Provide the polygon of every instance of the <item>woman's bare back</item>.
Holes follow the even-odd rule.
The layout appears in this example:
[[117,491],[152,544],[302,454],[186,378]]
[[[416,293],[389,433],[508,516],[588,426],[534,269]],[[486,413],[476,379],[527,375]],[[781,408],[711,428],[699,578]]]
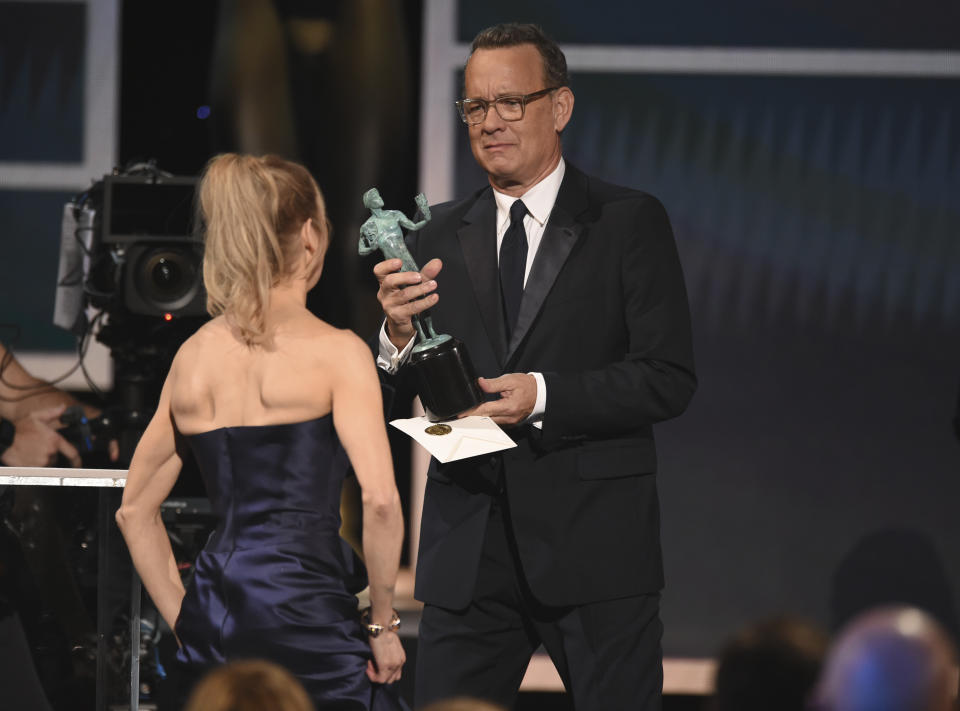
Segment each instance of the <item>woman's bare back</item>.
[[171,410],[177,429],[183,434],[193,434],[225,427],[278,424],[305,421],[326,415],[332,410],[332,392],[338,368],[337,353],[348,339],[358,340],[354,334],[331,327],[302,308],[277,316],[274,320],[272,344],[268,347],[251,347],[244,344],[233,334],[225,318],[219,317],[206,324],[183,345],[174,362],[169,379]]

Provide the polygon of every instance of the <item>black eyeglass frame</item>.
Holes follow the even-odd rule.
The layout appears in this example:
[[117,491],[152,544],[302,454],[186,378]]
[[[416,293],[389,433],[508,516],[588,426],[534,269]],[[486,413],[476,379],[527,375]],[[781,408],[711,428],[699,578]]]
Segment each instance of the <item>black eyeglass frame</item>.
[[[562,87],[552,87],[523,95],[516,95],[500,96],[493,100],[474,98],[461,99],[455,102],[459,114],[463,122],[467,125],[478,125],[484,122],[491,105],[494,105],[497,114],[502,120],[510,122],[522,120],[525,116],[525,110],[527,103],[538,99]],[[521,109],[519,118],[505,118],[499,110],[499,102],[508,100],[519,101]],[[466,112],[464,108],[465,104],[477,104],[483,107],[483,114],[480,120],[475,122],[468,121]]]

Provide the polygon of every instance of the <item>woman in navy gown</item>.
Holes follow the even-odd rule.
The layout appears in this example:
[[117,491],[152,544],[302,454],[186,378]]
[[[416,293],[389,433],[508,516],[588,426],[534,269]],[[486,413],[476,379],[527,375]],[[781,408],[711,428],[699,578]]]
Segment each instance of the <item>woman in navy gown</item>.
[[[178,658],[196,674],[233,659],[264,658],[279,663],[298,677],[319,709],[400,709],[391,684],[399,679],[405,655],[394,627],[393,594],[403,535],[402,518],[384,424],[379,383],[368,348],[358,336],[317,319],[306,308],[306,294],[318,282],[329,237],[322,195],[305,168],[273,156],[257,157],[228,154],[212,159],[199,188],[205,226],[204,280],[212,319],[183,345],[172,363],[157,409],[134,454],[117,519],[143,583],[163,618],[175,630],[180,644]],[[185,447],[193,451],[219,522],[197,561],[190,589],[184,589],[159,510],[178,476]],[[366,621],[358,614],[355,593],[367,583],[363,570],[339,535],[340,484],[351,465],[362,489],[364,553],[371,605]]]

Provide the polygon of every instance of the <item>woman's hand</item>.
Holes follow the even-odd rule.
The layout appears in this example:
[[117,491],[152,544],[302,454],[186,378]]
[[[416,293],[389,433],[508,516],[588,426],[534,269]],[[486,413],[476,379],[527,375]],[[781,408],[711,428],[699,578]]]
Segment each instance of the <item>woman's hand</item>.
[[373,654],[373,660],[368,661],[367,670],[367,676],[373,683],[388,684],[400,680],[403,665],[407,659],[398,634],[394,631],[384,630],[379,636],[368,638]]

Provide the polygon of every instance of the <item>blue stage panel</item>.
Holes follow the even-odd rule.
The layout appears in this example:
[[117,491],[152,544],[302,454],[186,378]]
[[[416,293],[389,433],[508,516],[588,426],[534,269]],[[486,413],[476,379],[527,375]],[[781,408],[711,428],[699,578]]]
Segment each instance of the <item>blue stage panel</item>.
[[0,2],[0,162],[77,163],[83,162],[85,51],[87,8],[86,3],[26,2]]
[[[0,224],[2,228],[0,239],[0,281],[3,297],[0,301],[0,340],[16,350],[69,351],[75,349],[75,338],[52,323],[59,254],[61,217],[64,205],[73,195],[56,191],[40,191],[0,190]],[[16,329],[11,326],[19,328],[20,336],[16,339]]]

